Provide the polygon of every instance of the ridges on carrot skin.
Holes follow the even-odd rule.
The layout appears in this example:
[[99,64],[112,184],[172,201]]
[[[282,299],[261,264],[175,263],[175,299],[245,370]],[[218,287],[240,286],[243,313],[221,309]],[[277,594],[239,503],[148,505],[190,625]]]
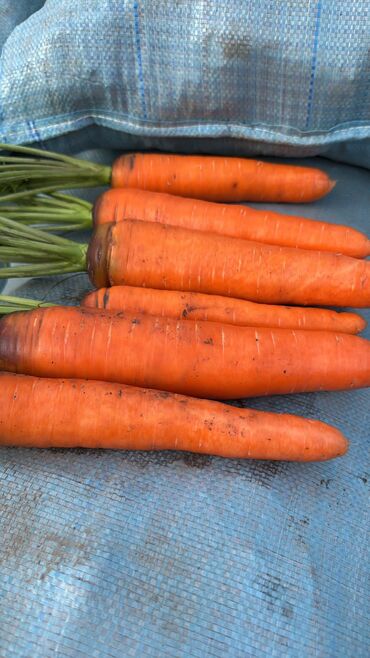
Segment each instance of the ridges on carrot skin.
[[216,156],[196,156],[169,154],[137,153],[133,165],[129,155],[120,156],[113,164],[111,182],[112,188],[127,187],[137,188],[214,201],[259,201],[302,202],[313,201],[329,193],[333,186],[333,181],[321,170],[305,167],[269,163],[243,158],[231,158]]
[[[280,247],[167,225],[141,221],[129,220],[113,225],[107,261],[109,284],[189,291],[227,296],[258,302],[273,304],[323,305],[365,307],[370,306],[370,262],[330,253]],[[99,233],[102,227],[98,227],[92,239]],[[100,288],[100,282],[93,279],[93,283]]]
[[[183,450],[232,458],[277,459],[302,461],[325,460],[344,455],[349,443],[338,430],[322,422],[290,415],[236,408],[221,403],[191,398],[169,393],[98,381],[40,378],[0,373],[0,445],[14,445],[34,447],[66,447],[105,448],[127,450]],[[30,415],[38,420],[30,424]]]
[[212,321],[241,326],[256,326],[316,330],[326,330],[354,334],[361,332],[366,327],[366,322],[360,315],[319,308],[276,306],[269,304],[260,304],[234,298],[198,293],[141,288],[130,286],[114,286],[110,288],[101,288],[87,294],[81,301],[82,306],[113,311],[125,310],[130,313],[143,313],[178,319]]
[[7,362],[2,366],[9,370],[47,377],[80,377],[110,381],[171,391],[189,395],[219,399],[232,399],[242,397],[321,390],[336,390],[370,386],[370,342],[360,337],[328,332],[240,327],[212,322],[200,322],[118,313],[71,307],[54,307],[9,315],[1,320],[0,359]]

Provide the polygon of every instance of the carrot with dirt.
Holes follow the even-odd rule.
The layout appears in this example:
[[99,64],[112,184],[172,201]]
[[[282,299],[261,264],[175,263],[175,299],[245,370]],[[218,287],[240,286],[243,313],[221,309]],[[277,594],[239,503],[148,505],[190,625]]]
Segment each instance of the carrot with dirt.
[[0,215],[43,229],[57,231],[83,229],[96,225],[133,219],[168,224],[190,229],[207,231],[228,236],[281,246],[333,252],[360,258],[370,255],[370,240],[361,232],[348,226],[258,209],[241,205],[231,205],[216,203],[135,189],[111,189],[99,196],[94,204],[70,195],[56,193],[33,195],[10,204],[0,203]]
[[0,319],[0,370],[45,377],[83,378],[114,382],[208,398],[229,399],[308,391],[349,389],[370,386],[370,342],[360,337],[333,332],[243,327],[218,323],[181,320],[120,312],[116,313],[78,307],[50,307],[12,313]]
[[118,285],[197,292],[238,298],[271,304],[282,304],[366,307],[370,305],[370,262],[330,253],[272,246],[224,236],[157,223],[132,220],[113,224],[104,224],[97,227],[89,244],[81,244],[0,217],[0,261],[21,264],[0,269],[0,277],[37,276],[83,271],[87,269],[92,282],[97,288]]
[[131,189],[111,189],[99,196],[93,207],[94,225],[134,219],[173,225],[194,230],[208,231],[222,235],[275,245],[333,252],[360,258],[370,255],[370,240],[363,233],[350,227],[317,220],[239,205],[231,205],[209,202],[195,199],[181,198],[168,194]]
[[122,286],[115,286],[96,290],[85,295],[81,302],[81,306],[112,311],[121,311],[181,319],[210,321],[243,326],[335,331],[341,333],[358,334],[366,327],[366,321],[359,315],[354,313],[338,312],[328,309],[280,306],[256,303],[222,296],[188,292],[161,290],[140,287]]
[[21,446],[36,448],[72,448],[76,447],[127,450],[178,450],[230,458],[281,460],[306,462],[321,461],[341,456],[347,452],[348,442],[340,431],[322,422],[285,414],[278,414],[233,407],[219,402],[196,399],[169,393],[98,381],[40,378],[1,372],[0,377],[0,445]]
[[22,146],[0,143],[0,150],[12,155],[0,155],[0,192],[3,198],[14,199],[31,190],[39,192],[60,189],[110,185],[114,188],[137,188],[214,201],[259,201],[293,203],[303,203],[317,200],[329,193],[335,184],[324,171],[315,168],[284,164],[268,163],[253,159],[221,156],[164,154],[160,153],[131,153],[119,156],[110,167],[54,152]]
[[[111,311],[123,311],[130,314],[144,314],[177,319],[208,321],[240,326],[331,331],[339,333],[356,334],[364,330],[367,324],[363,317],[355,313],[339,312],[327,309],[279,306],[249,302],[242,300],[198,293],[185,293],[178,291],[157,290],[146,288],[138,288],[127,286],[115,286],[91,291],[81,299],[81,307]],[[0,315],[20,310],[57,306],[54,303],[25,298],[0,295]]]

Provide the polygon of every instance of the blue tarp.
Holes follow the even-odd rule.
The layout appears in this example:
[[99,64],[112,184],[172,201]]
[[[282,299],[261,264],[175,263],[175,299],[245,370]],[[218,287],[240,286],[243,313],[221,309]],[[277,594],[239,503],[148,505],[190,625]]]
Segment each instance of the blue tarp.
[[[1,449],[0,454],[0,655],[9,658],[93,657],[250,658],[278,657],[363,658],[369,656],[368,555],[368,479],[370,419],[369,390],[317,393],[239,401],[244,406],[317,418],[337,426],[351,441],[350,453],[342,459],[316,464],[238,461],[179,453],[122,453],[109,451]],[[274,155],[321,155],[369,167],[368,3],[361,0],[343,2],[169,1],[75,0],[12,3],[3,0],[0,21],[3,46],[0,76],[0,138],[5,141],[36,142],[110,163],[116,152],[107,149],[144,148]],[[366,169],[324,159],[314,160],[338,181],[329,198],[308,206],[265,206],[288,212],[352,225],[369,233],[370,174]],[[19,283],[18,294],[73,304],[89,286],[87,277],[79,275]]]

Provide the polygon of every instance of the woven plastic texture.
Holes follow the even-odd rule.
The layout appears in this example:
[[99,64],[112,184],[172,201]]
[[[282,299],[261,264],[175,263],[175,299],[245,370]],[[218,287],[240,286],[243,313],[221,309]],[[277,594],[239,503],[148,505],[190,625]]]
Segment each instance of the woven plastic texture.
[[[90,148],[88,128],[99,125],[101,132],[94,131],[100,147],[131,148],[138,142],[140,147],[181,148],[296,156],[328,153],[362,164],[365,160],[361,149],[354,148],[353,141],[367,139],[365,152],[369,154],[370,129],[369,58],[370,6],[368,0],[290,0],[282,2],[267,0],[100,0],[96,3],[89,0],[19,0],[15,3],[6,0],[0,12],[0,27],[6,40],[1,56],[0,101],[0,137],[2,141],[31,142],[50,139],[78,131],[77,139],[71,136],[68,150]],[[343,152],[342,143],[350,143]]]
[[[296,413],[337,425],[351,441],[350,454],[338,461],[307,465],[229,460],[178,453],[129,453],[86,451],[1,449],[0,457],[0,658],[127,658],[249,658],[277,657],[366,658],[370,653],[368,586],[368,479],[370,420],[370,391],[285,396],[237,402],[254,408]],[[2,0],[0,10],[0,140],[39,143],[111,163],[114,152],[89,149],[156,149],[294,156],[318,154],[369,168],[370,121],[368,36],[370,27],[369,4],[366,0],[304,0],[283,2],[248,0],[98,0]],[[320,160],[338,184],[331,195],[313,206],[285,207],[284,211],[350,224],[369,233],[369,171]],[[19,294],[73,304],[90,285],[84,275],[17,283]]]
[[[124,453],[109,451],[1,449],[0,454],[0,655],[9,658],[93,657],[252,658],[276,657],[367,658],[370,648],[368,591],[369,577],[368,488],[369,484],[370,390],[348,392],[308,394],[239,401],[240,405],[279,412],[292,412],[331,423],[341,429],[351,442],[349,454],[342,459],[316,464],[238,461],[180,453]],[[354,225],[369,230],[370,172],[322,160],[321,164],[339,184],[329,197],[310,207],[284,207],[285,211]],[[73,305],[90,286],[86,276],[75,275],[58,279],[43,279],[18,285],[19,294]]]

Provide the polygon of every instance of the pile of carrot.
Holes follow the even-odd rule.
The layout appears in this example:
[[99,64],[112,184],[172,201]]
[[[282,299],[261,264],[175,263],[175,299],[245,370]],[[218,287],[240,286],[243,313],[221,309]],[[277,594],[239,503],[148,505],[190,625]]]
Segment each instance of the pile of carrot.
[[[11,192],[0,188],[0,260],[18,264],[1,270],[2,276],[35,276],[87,270],[96,290],[86,295],[79,307],[60,307],[30,300],[2,297],[0,305],[0,387],[0,444],[40,447],[95,447],[148,450],[177,449],[228,457],[308,461],[329,459],[346,453],[347,441],[339,431],[320,422],[286,415],[234,408],[217,400],[309,391],[349,389],[370,386],[370,342],[356,335],[366,327],[361,315],[317,306],[370,307],[370,242],[366,236],[348,227],[218,202],[257,201],[310,202],[328,193],[334,185],[323,171],[311,168],[269,164],[246,159],[152,154],[132,154],[118,158],[108,176],[112,187],[92,205],[55,190],[101,183],[108,170],[73,158],[15,147],[20,153],[0,158],[3,179],[18,171]],[[85,227],[95,225],[88,246],[42,230]],[[16,170],[14,160],[21,158]]]

